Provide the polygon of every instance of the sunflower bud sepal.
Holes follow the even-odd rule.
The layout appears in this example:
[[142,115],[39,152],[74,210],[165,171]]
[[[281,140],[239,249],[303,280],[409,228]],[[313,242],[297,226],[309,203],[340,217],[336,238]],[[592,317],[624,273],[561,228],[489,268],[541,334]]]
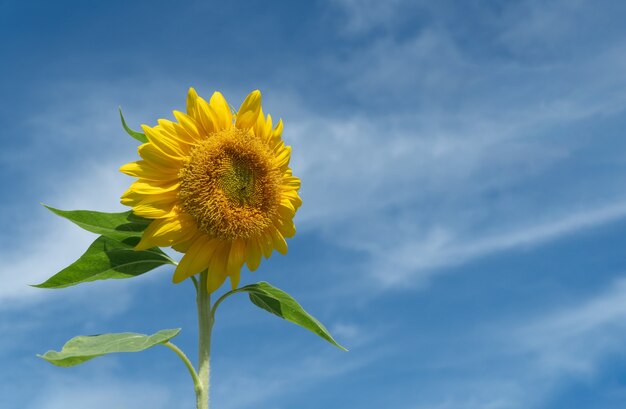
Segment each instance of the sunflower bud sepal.
[[137,131],[132,130],[127,124],[123,115],[121,107],[119,107],[119,112],[122,125],[124,129],[128,134],[129,135],[135,139],[143,143],[147,143],[149,141],[148,140],[145,134]]

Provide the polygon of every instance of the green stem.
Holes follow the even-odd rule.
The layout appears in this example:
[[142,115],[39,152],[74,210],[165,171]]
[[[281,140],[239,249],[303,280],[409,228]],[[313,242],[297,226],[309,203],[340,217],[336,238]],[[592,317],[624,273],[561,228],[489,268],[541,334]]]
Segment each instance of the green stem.
[[214,318],[217,307],[229,296],[236,293],[241,292],[241,288],[237,288],[237,289],[229,291],[221,296],[214,304],[211,310],[211,314],[212,318]]
[[178,356],[184,363],[188,370],[191,376],[194,383],[194,387],[197,394],[200,387],[201,387],[201,383],[193,365],[183,351],[179,349],[176,345],[168,341],[168,342],[162,344],[175,352]]
[[197,300],[199,333],[199,352],[198,375],[200,383],[199,387],[196,392],[197,409],[209,409],[210,354],[210,350],[211,332],[213,324],[213,319],[211,311],[210,294],[208,291],[207,282],[208,273],[205,271],[200,274],[200,281],[197,290]]

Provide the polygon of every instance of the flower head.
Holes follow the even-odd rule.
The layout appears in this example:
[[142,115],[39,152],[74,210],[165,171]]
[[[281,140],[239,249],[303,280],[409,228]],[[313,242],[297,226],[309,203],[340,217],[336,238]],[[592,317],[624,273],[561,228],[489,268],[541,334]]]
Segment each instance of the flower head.
[[233,114],[221,93],[215,92],[208,103],[190,87],[187,99],[187,114],[174,110],[175,122],[159,118],[156,127],[142,126],[148,141],[137,149],[142,160],[124,165],[120,170],[124,173],[138,178],[122,196],[121,203],[132,207],[136,215],[152,219],[136,249],[171,246],[178,251],[185,253],[175,271],[173,281],[177,283],[208,268],[208,290],[212,292],[223,284],[226,277],[230,277],[232,288],[236,288],[240,279],[240,271],[245,263],[252,272],[258,268],[262,256],[269,257],[275,249],[284,255],[287,251],[286,239],[296,234],[293,218],[301,202],[298,192],[301,181],[292,174],[289,164],[291,149],[281,140],[282,120],[273,129],[271,116],[265,117],[261,107],[261,94],[257,89],[247,96],[237,113]]

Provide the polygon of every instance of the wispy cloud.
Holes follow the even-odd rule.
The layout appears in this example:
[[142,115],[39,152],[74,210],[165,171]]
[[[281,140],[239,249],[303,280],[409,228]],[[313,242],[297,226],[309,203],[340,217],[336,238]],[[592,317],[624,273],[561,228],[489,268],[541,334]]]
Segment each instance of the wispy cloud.
[[128,409],[146,407],[157,409],[166,409],[182,407],[189,407],[193,405],[192,394],[176,394],[169,385],[161,385],[144,382],[125,382],[110,376],[97,375],[93,376],[78,376],[56,375],[53,379],[49,379],[42,384],[38,385],[35,397],[29,404],[15,402],[15,407],[45,409],[87,408],[94,409]]
[[[472,409],[519,409],[553,407],[555,396],[579,382],[593,384],[595,379],[602,375],[604,363],[620,355],[626,341],[626,280],[620,279],[610,284],[606,289],[564,305],[539,308],[537,314],[528,315],[526,311],[518,311],[500,321],[488,324],[484,321],[479,326],[461,334],[457,334],[465,352],[449,351],[442,357],[435,357],[428,360],[433,379],[424,379],[414,393],[409,393],[406,400],[413,402],[402,405],[405,409],[447,408]],[[603,385],[599,388],[612,388],[612,385]]]
[[626,340],[626,278],[617,281],[605,291],[581,302],[551,312],[519,329],[515,333],[515,337],[523,348],[535,354],[537,373],[557,379],[563,375],[593,376],[603,359],[622,350]]
[[[341,291],[360,291],[359,285],[383,289],[375,296],[388,297],[392,288],[416,286],[448,268],[502,252],[538,246],[626,218],[624,116],[626,109],[626,35],[621,17],[625,6],[604,7],[605,2],[524,0],[504,4],[353,0],[332,0],[333,10],[308,17],[287,41],[271,45],[284,54],[278,68],[273,53],[245,57],[259,63],[213,69],[223,80],[252,70],[267,81],[285,89],[262,89],[269,113],[285,119],[285,139],[294,146],[292,165],[303,181],[304,204],[297,216],[298,230],[326,241],[338,253],[357,260],[341,267],[332,280]],[[343,312],[329,328],[349,346],[369,351],[378,343],[367,338],[380,330],[355,315],[395,316],[403,327],[379,345],[398,345],[396,363],[352,353],[346,358],[310,355],[296,362],[261,362],[264,373],[240,371],[247,363],[238,355],[219,376],[214,398],[222,407],[233,409],[288,400],[290,393],[304,394],[329,379],[349,378],[376,363],[382,389],[371,394],[406,409],[524,409],[544,406],[564,378],[594,378],[602,362],[616,355],[626,340],[626,284],[620,280],[603,293],[586,295],[566,306],[542,308],[542,316],[529,317],[528,306],[519,306],[514,317],[485,328],[493,317],[488,311],[465,326],[456,311],[447,311],[446,294],[434,318],[402,297],[371,306],[361,301],[373,290],[347,300],[363,310]],[[20,142],[6,145],[0,154],[0,163],[17,177],[0,205],[7,227],[2,238],[0,304],[0,330],[9,329],[11,319],[53,293],[28,288],[73,261],[94,237],[33,205],[40,200],[62,208],[122,209],[117,199],[131,180],[117,173],[117,166],[136,157],[135,144],[121,133],[115,108],[121,103],[131,123],[152,122],[184,106],[184,92],[190,83],[207,93],[198,82],[208,81],[205,68],[218,65],[198,51],[184,68],[176,63],[151,64],[148,75],[136,64],[132,70],[152,79],[58,82],[51,78],[48,90],[31,91],[28,118],[17,118]],[[106,375],[49,378],[31,406],[41,408],[119,406],[176,407],[180,404],[176,390],[158,382],[127,385]],[[67,290],[69,307],[98,304],[92,323],[130,309],[138,294],[108,283]],[[401,343],[416,336],[415,315],[438,322],[424,324],[424,334],[445,322],[461,330],[432,341],[459,340],[440,358]],[[34,308],[38,314],[21,322],[3,349],[8,355],[22,339],[34,339],[47,332],[61,337],[55,325],[61,309]],[[253,10],[254,24],[244,24],[234,43],[252,38],[278,40],[283,33]],[[94,66],[105,54],[113,65],[137,52],[117,45],[85,57],[85,67]],[[146,44],[145,55],[160,55],[163,43]],[[232,338],[232,350],[249,342],[248,337]],[[334,293],[319,304],[336,308]],[[355,381],[349,393],[362,390],[367,381]],[[217,86],[238,93],[237,83]],[[281,12],[275,20],[299,21]],[[55,70],[62,71],[63,59],[54,59]],[[240,60],[233,54],[224,59],[226,65]],[[355,280],[355,269],[370,271]],[[156,5],[153,17],[167,14]],[[324,25],[324,33],[305,30]],[[592,271],[603,281],[609,273]],[[147,32],[141,22],[131,28]],[[400,303],[409,309],[390,311]],[[20,368],[20,356],[9,363]],[[410,362],[412,353],[424,360]],[[80,319],[71,326],[87,327]],[[263,26],[273,33],[263,38]],[[83,44],[93,39],[86,31]],[[96,21],[102,30],[110,25]],[[176,82],[165,79],[175,73]]]
[[391,0],[383,3],[373,0],[333,0],[328,2],[342,15],[342,24],[338,27],[339,31],[347,35],[363,35],[372,30],[377,29],[393,30],[401,21],[408,18],[406,14],[417,5],[422,2],[399,0]]
[[[410,277],[417,284],[436,269],[461,264],[478,257],[521,246],[536,245],[624,217],[622,162],[615,154],[615,146],[623,147],[622,138],[605,124],[622,116],[626,107],[624,69],[623,37],[616,36],[610,41],[560,54],[560,59],[543,59],[523,52],[539,45],[561,44],[579,37],[578,26],[586,33],[606,15],[585,16],[591,3],[579,2],[543,7],[540,2],[529,1],[495,10],[468,7],[467,12],[478,14],[470,23],[483,24],[493,40],[484,39],[486,47],[509,49],[510,54],[478,52],[457,36],[458,25],[469,31],[465,17],[447,7],[420,5],[426,16],[419,29],[398,34],[401,26],[380,32],[375,30],[407,4],[395,4],[384,14],[364,2],[336,2],[343,8],[347,22],[362,30],[374,30],[350,56],[332,61],[330,70],[345,80],[340,91],[360,102],[357,109],[337,115],[298,111],[298,102],[287,105],[292,119],[285,133],[295,141],[294,166],[302,176],[305,204],[298,218],[305,229],[315,229],[337,244],[368,253],[376,278],[389,285]],[[610,178],[599,174],[596,166],[582,171],[581,165],[600,157],[616,167]],[[533,24],[527,25],[520,15],[528,16]],[[559,19],[559,27],[550,23]]]
[[[42,207],[29,206],[35,210],[27,222],[21,224],[19,232],[13,238],[13,245],[0,253],[4,261],[1,274],[5,283],[0,289],[0,309],[31,301],[47,295],[49,291],[33,288],[28,285],[42,282],[74,261],[81,255],[96,236],[82,230],[73,224],[54,215]],[[69,209],[95,209],[103,211],[120,211],[115,199],[123,188],[122,178],[115,175],[115,165],[106,166],[86,166],[74,180],[66,180],[62,186],[57,187],[56,192],[48,195],[44,200],[49,204]],[[89,174],[89,178],[82,178],[85,173]]]
[[[397,270],[394,274],[373,274],[374,278],[396,283],[396,278],[463,262],[530,242],[540,243],[616,217],[595,217],[620,205],[623,178],[601,179],[583,192],[574,184],[554,180],[574,162],[585,159],[585,150],[600,143],[608,147],[602,152],[611,156],[612,136],[569,137],[562,129],[622,112],[626,105],[624,72],[626,62],[618,42],[579,51],[587,57],[572,65],[569,60],[541,62],[533,58],[476,56],[452,29],[459,16],[448,8],[398,1],[381,11],[370,2],[342,1],[335,3],[355,34],[386,27],[384,31],[363,37],[363,43],[343,58],[326,57],[320,62],[335,79],[342,81],[336,92],[357,100],[350,111],[317,110],[295,91],[271,92],[272,113],[286,118],[285,139],[294,144],[293,167],[303,181],[304,206],[296,217],[301,231],[313,231],[338,245],[366,252],[371,264]],[[168,113],[173,106],[182,108],[181,90],[168,81],[155,81],[158,86],[139,92],[134,84],[67,84],[62,90],[64,105],[61,113],[52,102],[46,112],[33,122],[38,133],[51,125],[68,143],[82,141],[87,133],[98,150],[85,157],[80,175],[66,175],[65,186],[79,185],[78,189],[55,188],[61,206],[86,207],[94,202],[73,198],[98,196],[96,207],[104,210],[125,188],[124,176],[111,176],[118,165],[134,156],[130,144],[110,143],[114,134],[123,139],[114,113],[99,119],[104,106],[114,107],[128,95],[143,95],[132,100],[142,107],[140,113],[128,111],[129,117],[154,118],[154,112]],[[488,25],[499,45],[518,50],[520,42],[535,43],[546,22],[556,18],[552,8],[543,9],[534,2],[526,2],[522,11],[508,5],[500,14],[507,22],[523,11],[538,22],[529,26],[504,24],[481,15],[479,21]],[[84,166],[103,154],[111,164],[109,180],[83,177],[95,167]],[[429,15],[418,29],[396,36],[403,13]],[[549,36],[553,42],[574,35],[571,21]],[[580,8],[572,5],[569,19],[580,19]],[[36,241],[43,252],[54,252]],[[550,195],[558,182],[559,195]],[[13,248],[12,255],[23,252],[22,248]],[[44,150],[40,139],[34,144]],[[20,270],[35,268],[28,264]],[[585,217],[595,222],[579,221]]]
[[[276,398],[287,399],[292,395],[301,396],[310,388],[315,388],[318,383],[349,375],[375,362],[381,358],[381,350],[373,351],[367,356],[362,355],[349,357],[344,356],[339,361],[336,356],[338,352],[332,350],[333,354],[318,354],[314,356],[306,356],[295,361],[281,361],[263,365],[261,369],[243,374],[240,367],[237,371],[230,370],[220,376],[220,388],[215,390],[215,401],[222,407],[228,409],[238,409],[258,405],[266,407]],[[298,355],[303,355],[301,350]]]
[[542,222],[525,226],[512,230],[480,237],[456,237],[454,232],[439,228],[434,228],[420,241],[407,240],[404,244],[391,248],[382,248],[375,258],[376,262],[372,269],[372,273],[377,275],[381,281],[389,285],[411,282],[418,284],[423,283],[424,279],[435,273],[437,268],[459,265],[478,257],[484,256],[506,250],[531,247],[589,228],[603,225],[626,217],[626,200],[607,206],[581,211],[570,211],[563,215],[554,216]]

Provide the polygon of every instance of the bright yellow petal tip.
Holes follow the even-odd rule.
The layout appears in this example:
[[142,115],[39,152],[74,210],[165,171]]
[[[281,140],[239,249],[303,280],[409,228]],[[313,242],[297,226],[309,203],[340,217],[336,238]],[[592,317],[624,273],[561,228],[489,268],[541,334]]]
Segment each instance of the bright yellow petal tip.
[[240,129],[246,129],[250,128],[256,124],[261,108],[261,94],[259,90],[256,90],[249,94],[241,105],[239,110],[237,114],[236,123],[236,127]]

